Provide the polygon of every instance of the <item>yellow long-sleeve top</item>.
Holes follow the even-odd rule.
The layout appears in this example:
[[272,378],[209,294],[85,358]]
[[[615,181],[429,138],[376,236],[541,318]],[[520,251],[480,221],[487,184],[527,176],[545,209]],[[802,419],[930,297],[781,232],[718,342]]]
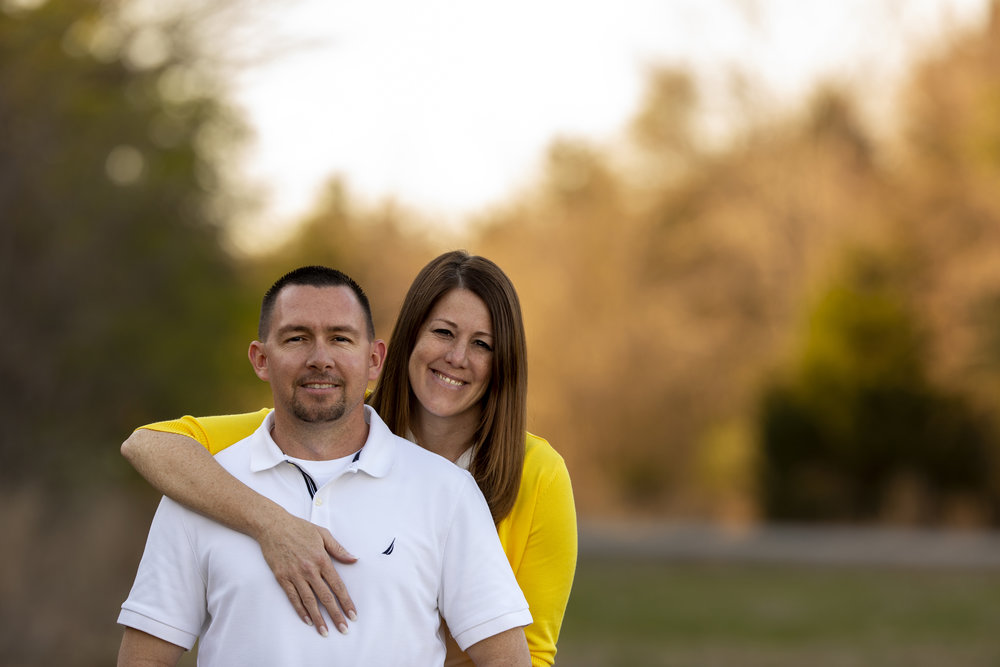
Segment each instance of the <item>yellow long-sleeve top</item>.
[[[533,622],[525,631],[534,667],[553,665],[557,641],[574,578],[577,555],[577,522],[570,478],[564,460],[543,438],[527,433],[524,466],[519,490],[513,509],[497,526],[499,538],[515,576],[529,604]],[[188,416],[175,420],[146,425],[141,428],[184,435],[196,439],[213,454],[252,434],[271,410],[263,409],[254,413],[196,418]],[[448,665],[464,664],[465,654],[454,655],[458,648],[453,643],[449,645]]]

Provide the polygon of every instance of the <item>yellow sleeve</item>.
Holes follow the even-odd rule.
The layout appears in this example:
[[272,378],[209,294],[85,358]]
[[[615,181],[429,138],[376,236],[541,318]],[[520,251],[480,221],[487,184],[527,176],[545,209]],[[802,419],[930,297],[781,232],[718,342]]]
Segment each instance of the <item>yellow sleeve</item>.
[[518,582],[528,602],[533,621],[525,630],[533,667],[544,667],[554,663],[558,638],[575,574],[578,546],[576,513],[571,483],[564,459],[544,440],[528,433],[524,473],[515,508],[498,526],[498,533]]
[[164,421],[145,425],[139,428],[182,435],[195,439],[205,447],[213,455],[253,433],[260,425],[271,409],[265,408],[256,412],[230,415],[199,417],[185,416],[175,420]]

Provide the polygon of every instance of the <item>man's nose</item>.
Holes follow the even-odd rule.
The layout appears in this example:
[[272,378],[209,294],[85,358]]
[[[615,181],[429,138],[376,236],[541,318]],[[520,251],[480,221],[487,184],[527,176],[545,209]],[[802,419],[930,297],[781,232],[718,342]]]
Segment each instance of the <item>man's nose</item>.
[[311,350],[307,362],[310,367],[319,368],[331,368],[336,364],[331,350],[328,346],[321,344],[315,344]]

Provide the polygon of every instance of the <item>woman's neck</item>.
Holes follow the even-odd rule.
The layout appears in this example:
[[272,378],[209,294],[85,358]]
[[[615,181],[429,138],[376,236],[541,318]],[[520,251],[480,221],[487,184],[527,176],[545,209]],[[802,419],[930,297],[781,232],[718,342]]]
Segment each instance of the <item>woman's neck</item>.
[[473,444],[479,421],[479,416],[471,412],[464,415],[449,417],[436,417],[419,408],[412,415],[411,429],[417,444],[454,462]]

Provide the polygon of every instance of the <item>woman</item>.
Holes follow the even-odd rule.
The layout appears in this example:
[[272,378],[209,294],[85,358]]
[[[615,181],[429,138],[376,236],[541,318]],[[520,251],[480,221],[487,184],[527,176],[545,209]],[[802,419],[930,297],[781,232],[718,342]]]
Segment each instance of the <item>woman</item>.
[[[383,371],[368,401],[394,432],[467,468],[477,481],[491,509],[504,550],[535,619],[525,631],[534,665],[552,665],[559,631],[572,584],[577,552],[576,520],[570,479],[563,460],[545,440],[526,432],[526,344],[519,302],[511,281],[492,261],[456,250],[435,258],[419,273],[408,291],[391,337]],[[137,430],[122,446],[123,455],[161,492],[257,540],[269,565],[302,619],[325,633],[325,621],[318,607],[322,603],[338,627],[345,615],[353,620],[357,613],[329,557],[348,563],[354,559],[325,530],[294,517],[225,473],[209,455],[253,433],[268,411],[240,415],[181,420],[150,425]],[[450,641],[447,664],[461,664],[468,659]]]

